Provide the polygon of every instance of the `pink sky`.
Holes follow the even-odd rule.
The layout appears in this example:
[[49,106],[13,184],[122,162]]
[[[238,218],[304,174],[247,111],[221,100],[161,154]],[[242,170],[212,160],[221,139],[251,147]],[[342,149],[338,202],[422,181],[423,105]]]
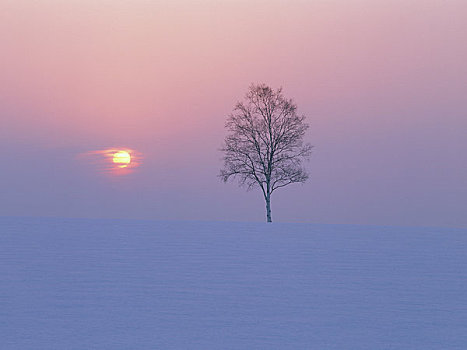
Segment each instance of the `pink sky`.
[[[274,87],[283,86],[285,95],[293,98],[311,123],[310,141],[316,146],[309,168],[312,174],[310,183],[285,189],[273,199],[273,214],[277,220],[373,224],[466,226],[467,188],[467,99],[467,2],[451,0],[226,1],[106,1],[100,0],[74,1],[0,1],[0,144],[8,152],[2,170],[0,215],[42,215],[217,220],[263,220],[263,203],[259,193],[246,193],[232,185],[222,185],[217,179],[225,118],[251,82],[264,82]],[[92,167],[75,159],[77,154],[114,147],[133,148],[144,154],[144,164],[134,173],[123,179],[103,179]]]

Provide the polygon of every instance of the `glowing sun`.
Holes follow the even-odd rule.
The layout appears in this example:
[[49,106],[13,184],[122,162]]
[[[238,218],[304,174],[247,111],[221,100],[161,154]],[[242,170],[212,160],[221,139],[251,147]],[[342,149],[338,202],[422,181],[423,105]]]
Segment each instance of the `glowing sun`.
[[125,151],[118,151],[113,154],[113,158],[112,161],[121,168],[124,168],[128,166],[131,162],[131,156],[129,152]]

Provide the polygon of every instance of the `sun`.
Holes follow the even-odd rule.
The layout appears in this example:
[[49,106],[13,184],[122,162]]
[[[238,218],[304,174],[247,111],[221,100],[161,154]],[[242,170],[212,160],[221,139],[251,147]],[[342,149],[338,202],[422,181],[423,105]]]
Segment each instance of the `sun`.
[[113,158],[112,161],[121,168],[124,168],[128,166],[131,162],[131,156],[129,152],[125,151],[118,151],[113,154]]

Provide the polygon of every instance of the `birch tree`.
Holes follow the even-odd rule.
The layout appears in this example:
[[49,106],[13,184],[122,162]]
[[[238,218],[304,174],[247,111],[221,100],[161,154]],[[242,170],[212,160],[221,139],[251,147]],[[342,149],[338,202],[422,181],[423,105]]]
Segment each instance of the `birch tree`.
[[309,126],[305,121],[305,116],[297,114],[297,105],[290,99],[284,97],[281,88],[274,90],[264,84],[253,84],[249,88],[244,100],[237,103],[233,111],[229,116],[225,125],[228,132],[222,148],[224,165],[219,176],[225,183],[231,179],[238,180],[239,186],[245,186],[248,190],[257,187],[261,190],[265,201],[267,222],[272,222],[271,211],[271,195],[278,189],[293,183],[303,183],[310,177],[302,163],[310,157],[312,146],[304,141],[304,136]]

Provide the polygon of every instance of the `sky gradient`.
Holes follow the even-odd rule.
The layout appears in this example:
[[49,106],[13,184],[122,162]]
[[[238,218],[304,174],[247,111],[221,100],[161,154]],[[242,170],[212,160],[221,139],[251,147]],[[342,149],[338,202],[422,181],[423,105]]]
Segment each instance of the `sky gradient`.
[[[259,191],[246,192],[232,184],[222,184],[216,176],[222,164],[220,151],[226,117],[251,83],[265,83],[275,88],[282,86],[286,96],[293,98],[312,126],[306,139],[316,146],[308,166],[312,176],[305,185],[292,185],[275,193],[271,201],[275,221],[433,226],[467,226],[467,2],[460,0],[208,1],[1,0],[0,5],[0,147],[4,151],[0,179],[0,215],[88,217],[195,220],[264,221],[264,202]],[[78,155],[111,148],[134,149],[142,156],[139,168],[124,176],[108,176]]]

